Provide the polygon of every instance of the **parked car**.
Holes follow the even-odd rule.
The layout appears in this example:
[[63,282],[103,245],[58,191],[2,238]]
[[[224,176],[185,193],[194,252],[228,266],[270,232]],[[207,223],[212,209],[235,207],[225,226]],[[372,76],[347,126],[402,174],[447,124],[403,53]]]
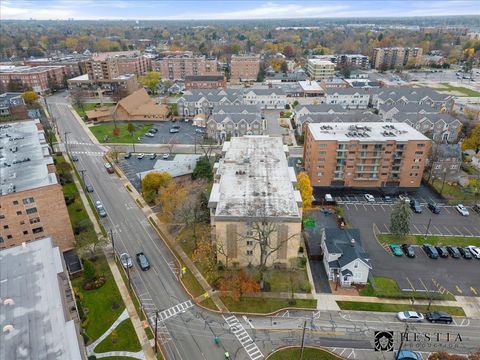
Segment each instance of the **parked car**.
[[111,164],[107,162],[107,163],[104,164],[104,168],[105,167],[107,172],[110,174],[114,173],[114,172],[113,168]]
[[168,131],[171,133],[178,133],[179,131],[180,130],[176,128],[172,128]]
[[130,268],[134,265],[133,264],[131,257],[126,253],[122,253],[120,256],[120,260],[122,264],[125,269]]
[[398,360],[422,360],[422,357],[420,353],[418,352],[407,350],[402,350],[397,353],[396,351],[395,354],[395,359]]
[[173,125],[172,128],[175,129],[180,129],[180,126],[178,125]]
[[470,251],[467,247],[458,247],[458,250],[464,259],[472,259],[473,257]]
[[324,195],[325,202],[330,203],[334,202],[334,199],[332,195],[330,194],[325,194],[325,197]]
[[145,136],[149,137],[153,137],[156,135],[154,133],[148,132],[144,134],[146,135]]
[[472,208],[475,212],[480,213],[480,204],[475,204]]
[[169,159],[169,154],[163,154],[162,157],[162,159],[167,160]]
[[405,312],[401,312],[397,313],[397,319],[401,321],[408,322],[422,322],[424,318],[422,314],[417,312],[411,311],[403,311]]
[[433,323],[442,322],[447,324],[451,324],[453,321],[453,319],[451,315],[445,312],[435,311],[433,312],[426,312],[425,316],[427,320]]
[[375,202],[375,199],[373,195],[369,194],[364,194],[364,198],[369,202]]
[[435,248],[437,251],[440,257],[444,258],[448,258],[449,254],[446,248],[447,247],[441,246],[436,246]]
[[440,206],[434,203],[428,203],[428,209],[432,211],[431,212],[435,214],[439,214],[441,210]]
[[410,203],[410,200],[408,196],[404,195],[399,195],[399,196],[400,201],[407,202],[405,203]]
[[480,259],[480,247],[472,246],[468,246],[468,248],[473,256],[474,257],[477,259]]
[[430,257],[432,259],[438,259],[439,255],[435,247],[429,244],[424,244],[422,247],[425,252],[429,258]]
[[409,244],[402,244],[402,249],[407,257],[412,258],[416,257],[415,256],[415,253],[413,247]]
[[129,152],[124,155],[124,159],[130,159],[132,155],[132,154],[133,153]]
[[152,153],[149,158],[150,160],[154,160],[157,156],[156,153]]
[[97,200],[95,203],[95,206],[100,217],[106,217],[107,215],[107,214],[104,208],[102,202]]
[[469,214],[469,213],[467,209],[464,205],[460,204],[459,204],[455,207],[459,213],[463,216],[468,216]]
[[451,246],[447,246],[446,248],[448,252],[452,258],[457,258],[457,259],[461,257],[461,255],[457,248],[458,247]]
[[385,203],[393,203],[393,199],[389,196],[384,196],[383,199]]
[[152,133],[156,134],[158,131],[158,129],[156,128],[152,128],[148,131],[151,133]]
[[72,157],[71,155],[72,161],[77,162],[79,160],[77,155],[73,154]]
[[86,191],[90,193],[94,192],[94,189],[92,185],[91,184],[87,184],[86,187]]
[[137,262],[141,269],[141,270],[146,271],[149,269],[150,269],[150,264],[147,258],[144,254],[145,253],[141,252],[136,254],[136,258]]
[[390,244],[390,246],[389,246],[391,250],[393,255],[396,256],[403,256],[403,253],[399,245],[395,244]]
[[142,159],[146,156],[145,155],[144,153],[140,153],[137,155],[137,159],[141,160]]
[[204,132],[204,130],[199,128],[195,129],[196,134],[197,133],[199,133],[203,134]]
[[420,204],[417,200],[412,200],[414,201],[410,201],[410,206],[413,212],[418,213],[422,213],[422,208]]

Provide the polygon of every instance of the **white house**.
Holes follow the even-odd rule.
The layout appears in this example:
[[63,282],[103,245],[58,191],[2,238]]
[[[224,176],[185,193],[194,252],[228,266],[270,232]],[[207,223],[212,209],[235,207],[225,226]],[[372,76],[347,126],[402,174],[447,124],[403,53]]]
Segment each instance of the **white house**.
[[245,105],[259,105],[263,109],[285,109],[285,105],[287,104],[287,100],[285,92],[282,89],[276,88],[274,89],[250,89],[245,91],[243,96]]
[[365,89],[347,88],[333,88],[331,89],[327,89],[326,94],[326,104],[335,104],[340,105],[346,109],[366,109],[368,106],[370,101],[371,93]]
[[369,272],[372,268],[368,255],[362,247],[360,241],[360,233],[358,229],[353,229],[343,230],[335,228],[324,228],[322,231],[321,246],[323,257],[323,263],[329,280],[334,281],[338,281],[342,287],[348,287],[354,284],[366,284],[368,280]]

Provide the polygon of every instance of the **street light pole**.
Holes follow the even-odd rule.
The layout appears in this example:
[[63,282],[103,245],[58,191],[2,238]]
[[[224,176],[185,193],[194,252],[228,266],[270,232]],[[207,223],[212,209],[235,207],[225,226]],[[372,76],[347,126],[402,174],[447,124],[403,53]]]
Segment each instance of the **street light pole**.
[[424,238],[426,241],[428,234],[429,229],[431,222],[432,218],[430,218],[428,224],[426,228],[426,230]]
[[111,238],[112,247],[114,256],[115,258],[115,248],[114,241],[113,232],[111,228],[109,229],[110,235],[110,240]]
[[301,351],[300,360],[303,360],[304,350],[304,343],[306,327],[306,319],[304,320],[302,336],[301,347]]
[[83,187],[85,187],[85,179],[84,175],[86,171],[87,170],[82,169],[84,170],[78,170],[81,174],[82,177]]
[[158,347],[157,343],[158,337],[158,310],[156,310],[155,313],[155,342],[155,354],[159,353],[158,352]]
[[443,170],[443,181],[441,190],[440,195],[443,195],[443,191],[445,183],[446,178],[447,170],[445,167]]

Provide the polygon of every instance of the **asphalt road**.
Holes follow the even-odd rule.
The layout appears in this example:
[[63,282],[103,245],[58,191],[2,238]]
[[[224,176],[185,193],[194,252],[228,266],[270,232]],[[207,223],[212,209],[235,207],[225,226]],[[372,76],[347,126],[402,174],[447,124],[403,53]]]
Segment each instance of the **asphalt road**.
[[[373,352],[373,331],[388,328],[399,332],[405,327],[396,321],[392,314],[375,314],[369,313],[316,311],[304,312],[284,312],[272,317],[252,317],[246,320],[240,314],[233,319],[231,314],[218,315],[188,304],[188,297],[177,279],[174,258],[120,182],[117,176],[106,172],[102,155],[107,149],[93,144],[67,107],[61,93],[48,99],[52,113],[57,119],[59,131],[63,140],[67,137],[69,151],[78,153],[79,161],[75,164],[77,169],[86,170],[85,179],[94,186],[93,200],[102,200],[108,215],[103,221],[107,230],[112,229],[117,253],[128,252],[131,256],[142,250],[148,257],[152,266],[151,270],[142,273],[135,264],[131,274],[132,284],[141,301],[142,305],[152,321],[155,310],[170,309],[171,317],[159,325],[158,332],[168,359],[223,359],[223,352],[226,348],[234,359],[261,359],[252,356],[251,346],[245,349],[242,344],[245,335],[249,335],[264,355],[280,346],[301,344],[303,320],[307,318],[305,344],[325,346],[346,357],[360,359],[392,359],[394,355]],[[457,352],[465,353],[477,349],[480,330],[480,320],[459,320],[457,324],[449,326],[425,324],[416,325],[415,329],[424,331],[461,332],[464,340]],[[214,335],[221,338],[221,347],[216,347],[213,342]],[[229,327],[235,322],[235,332]]]

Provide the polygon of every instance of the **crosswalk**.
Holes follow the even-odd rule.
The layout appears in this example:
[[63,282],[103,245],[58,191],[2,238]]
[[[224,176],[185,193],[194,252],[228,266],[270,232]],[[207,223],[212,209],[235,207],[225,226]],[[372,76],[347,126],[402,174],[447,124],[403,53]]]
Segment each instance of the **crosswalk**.
[[96,152],[80,151],[72,151],[69,153],[74,154],[83,154],[93,156],[97,156],[101,157],[105,155],[104,152]]
[[[188,309],[194,306],[193,302],[190,300],[184,302],[167,309],[160,312],[158,318],[160,321],[164,321],[180,313],[184,312]],[[153,324],[155,321],[155,316],[153,313]]]
[[241,324],[235,315],[226,316],[224,314],[223,317],[232,332],[236,337],[239,341],[247,353],[251,360],[255,360],[264,358],[264,356],[259,349],[245,329]]

